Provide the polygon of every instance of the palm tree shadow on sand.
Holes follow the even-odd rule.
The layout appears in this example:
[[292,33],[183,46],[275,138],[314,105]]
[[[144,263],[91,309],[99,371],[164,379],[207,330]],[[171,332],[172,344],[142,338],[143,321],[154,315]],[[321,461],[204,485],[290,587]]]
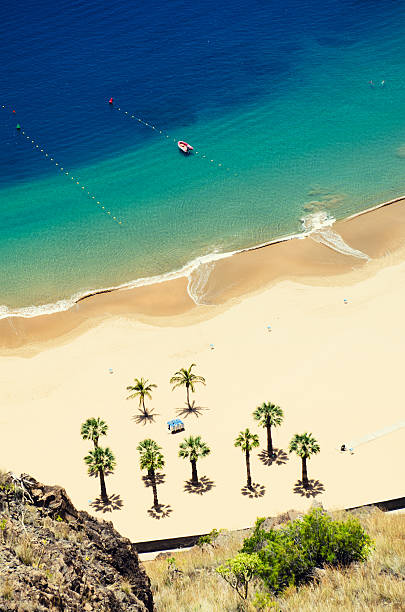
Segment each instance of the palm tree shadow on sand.
[[277,449],[275,448],[272,456],[269,456],[267,450],[262,450],[258,456],[262,463],[267,466],[271,466],[273,463],[277,465],[282,465],[286,463],[289,459],[287,453],[282,449]]
[[252,483],[252,484],[251,488],[248,488],[246,484],[241,490],[242,494],[242,495],[246,496],[252,499],[255,498],[259,498],[264,496],[266,490],[264,485],[263,485],[256,483]]
[[[155,479],[156,485],[164,484],[166,475],[160,472],[155,472]],[[145,487],[151,487],[152,485],[152,481],[149,475],[145,475],[141,477],[145,485]]]
[[132,420],[137,424],[141,424],[145,426],[148,423],[152,423],[155,421],[155,417],[159,415],[152,410],[150,411],[146,411],[139,414],[137,414],[133,415]]
[[203,495],[205,493],[209,491],[216,486],[214,482],[205,476],[201,476],[197,485],[193,484],[191,479],[186,481],[184,487],[184,491],[193,494]]
[[180,408],[176,409],[176,412],[179,417],[185,417],[185,418],[192,414],[196,416],[197,417],[201,416],[203,412],[208,410],[208,408],[195,405],[195,402],[191,402],[190,408],[186,403],[186,408]]
[[310,479],[305,487],[301,480],[297,481],[294,487],[294,493],[300,494],[302,496],[307,498],[314,497],[324,492],[324,485],[318,480]]
[[172,513],[172,509],[170,505],[160,504],[157,507],[153,506],[148,511],[149,516],[158,520],[167,517]]
[[119,510],[123,507],[123,502],[118,494],[110,495],[106,501],[102,500],[100,496],[89,505],[97,511],[105,513],[114,511],[115,510]]

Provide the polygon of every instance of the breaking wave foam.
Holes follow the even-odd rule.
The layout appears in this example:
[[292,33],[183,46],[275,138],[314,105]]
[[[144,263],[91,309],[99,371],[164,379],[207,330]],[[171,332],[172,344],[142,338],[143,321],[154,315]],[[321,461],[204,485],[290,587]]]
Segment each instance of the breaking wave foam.
[[306,216],[302,220],[303,229],[312,239],[342,254],[369,261],[370,257],[362,251],[353,248],[345,242],[341,235],[331,229],[332,225],[335,223],[336,219],[323,212],[318,212]]
[[212,261],[208,263],[202,264],[188,276],[188,285],[187,289],[190,296],[196,305],[208,305],[208,303],[204,298],[205,292],[210,274],[214,267],[215,263]]
[[[85,298],[95,295],[110,292],[117,290],[125,290],[164,282],[184,277],[188,278],[188,285],[187,289],[191,298],[197,305],[203,303],[199,299],[208,279],[210,272],[214,265],[215,261],[230,257],[238,251],[232,251],[224,253],[213,252],[195,259],[186,264],[180,269],[159,275],[148,277],[144,277],[116,286],[108,287],[100,289],[88,290],[74,294],[71,298],[59,300],[54,303],[11,309],[6,306],[0,304],[0,320],[9,317],[16,317],[31,318],[47,314],[53,314],[68,310]],[[200,278],[200,276],[193,276],[193,273],[201,267],[207,269],[207,274]]]
[[52,303],[12,309],[0,304],[0,320],[9,317],[16,317],[31,318],[66,311],[85,298],[102,293],[112,292],[116,290],[125,290],[164,282],[184,277],[188,279],[187,290],[190,297],[196,305],[203,305],[208,303],[203,299],[208,280],[216,261],[230,257],[236,254],[295,239],[301,239],[309,237],[340,253],[367,260],[371,259],[366,254],[347,245],[339,234],[330,229],[336,220],[324,212],[317,212],[308,215],[301,219],[303,231],[259,244],[255,246],[222,253],[215,251],[203,256],[198,257],[176,270],[166,273],[149,277],[144,277],[116,286],[84,291],[75,294],[68,299],[62,299]]

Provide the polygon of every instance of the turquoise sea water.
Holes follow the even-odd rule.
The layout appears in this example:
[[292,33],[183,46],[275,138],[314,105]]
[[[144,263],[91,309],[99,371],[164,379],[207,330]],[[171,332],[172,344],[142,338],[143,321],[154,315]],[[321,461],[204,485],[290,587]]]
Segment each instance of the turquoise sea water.
[[[302,217],[322,209],[337,219],[403,193],[405,165],[405,16],[397,3],[347,2],[314,4],[304,14],[302,3],[290,2],[283,7],[265,3],[236,3],[232,19],[225,21],[226,9],[218,6],[215,18],[213,3],[191,6],[177,1],[164,9],[155,8],[153,29],[138,35],[139,11],[121,16],[100,4],[74,5],[63,28],[79,19],[81,9],[92,27],[84,41],[72,30],[64,41],[52,31],[52,12],[48,17],[48,28],[35,41],[34,52],[22,51],[15,60],[22,75],[4,95],[0,126],[3,143],[0,198],[0,315],[23,308],[53,303],[83,292],[168,273],[210,253],[224,253],[302,231]],[[80,181],[79,187],[14,130],[17,119],[34,140]],[[111,41],[105,32],[114,33],[112,57],[83,61],[99,43],[97,36]],[[108,106],[107,100],[113,94],[116,106],[140,116],[171,136],[170,140]],[[194,145],[200,154],[186,157],[179,153],[173,138],[186,140]],[[81,189],[81,184],[124,223],[117,226]],[[76,49],[70,60],[72,72],[78,67],[81,77],[76,88],[62,52],[69,48]],[[39,52],[52,40],[60,59],[53,63]],[[129,23],[133,28],[131,40],[141,37],[144,45],[125,46]],[[141,57],[147,64],[142,79],[134,66]],[[164,28],[171,7],[178,19]],[[56,87],[52,74],[66,83]],[[29,70],[31,63],[38,72],[35,79]],[[195,46],[204,44],[204,58]],[[154,42],[143,56],[150,36]],[[25,315],[42,311],[28,308]]]

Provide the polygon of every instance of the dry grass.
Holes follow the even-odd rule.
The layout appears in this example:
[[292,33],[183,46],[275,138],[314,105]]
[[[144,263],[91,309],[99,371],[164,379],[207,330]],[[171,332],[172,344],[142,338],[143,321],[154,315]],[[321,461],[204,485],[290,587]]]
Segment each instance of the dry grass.
[[127,580],[122,580],[122,581],[120,584],[120,588],[122,592],[128,595],[132,594],[132,588],[131,583]]
[[46,528],[50,530],[55,536],[56,540],[66,540],[78,542],[82,542],[84,539],[84,534],[79,532],[75,532],[66,522],[62,522],[54,520],[49,517],[45,517],[42,521],[41,525]]
[[6,483],[7,479],[8,473],[3,470],[0,469],[0,486],[2,486]]
[[8,600],[12,599],[14,594],[14,587],[12,583],[9,579],[10,578],[6,577],[1,586],[1,588],[0,595],[3,599]]
[[[219,537],[218,546],[198,550],[197,546],[189,551],[174,553],[175,565],[182,573],[173,571],[166,559],[145,562],[145,568],[151,580],[157,612],[166,612],[177,610],[184,612],[205,612],[220,611],[226,612],[268,610],[274,612],[335,612],[343,610],[347,612],[405,612],[405,514],[386,514],[378,510],[358,514],[361,523],[375,541],[375,549],[367,562],[355,565],[342,571],[330,568],[324,570],[318,584],[312,583],[296,589],[291,586],[282,597],[275,598],[272,605],[261,607],[253,605],[254,588],[249,602],[245,604],[215,572],[215,568],[225,560],[235,555],[240,548],[243,538],[242,534],[232,533]],[[342,518],[338,514],[333,518]]]
[[42,567],[42,562],[45,556],[47,548],[45,540],[38,542],[29,534],[25,534],[17,538],[17,544],[13,546],[15,552],[19,560],[25,565],[40,568]]
[[221,534],[213,546],[194,547],[188,551],[174,553],[171,557],[175,560],[175,566],[180,572],[173,571],[173,565],[169,563],[167,558],[159,559],[145,563],[145,568],[151,580],[153,595],[157,612],[169,612],[177,609],[183,612],[203,612],[235,610],[239,609],[239,597],[229,589],[220,576],[215,572],[215,568],[220,564],[237,553],[241,546],[246,534],[227,532]]
[[35,557],[34,556],[34,552],[32,539],[29,535],[25,535],[20,539],[19,543],[15,548],[15,552],[18,558],[23,564],[28,565],[33,565]]

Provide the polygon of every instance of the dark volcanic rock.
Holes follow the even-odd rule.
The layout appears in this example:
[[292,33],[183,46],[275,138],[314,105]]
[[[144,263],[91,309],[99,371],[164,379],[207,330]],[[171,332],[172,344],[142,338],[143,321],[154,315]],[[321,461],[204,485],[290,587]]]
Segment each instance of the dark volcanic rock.
[[154,608],[149,578],[139,563],[135,545],[115,531],[111,522],[97,520],[85,512],[76,510],[63,488],[56,486],[45,486],[26,474],[17,479],[8,474],[0,479],[0,612],[41,612],[47,610],[70,612],[96,611],[109,612],[152,612]]

